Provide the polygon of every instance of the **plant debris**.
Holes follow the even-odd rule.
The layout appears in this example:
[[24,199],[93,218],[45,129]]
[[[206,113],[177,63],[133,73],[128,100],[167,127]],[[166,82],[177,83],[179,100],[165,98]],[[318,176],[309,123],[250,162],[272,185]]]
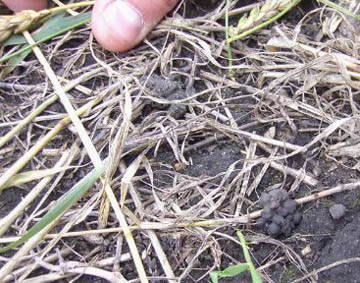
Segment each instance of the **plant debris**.
[[[13,44],[1,46],[1,67],[5,68],[0,83],[0,248],[16,242],[49,213],[58,211],[59,215],[19,247],[0,254],[0,282],[30,281],[35,282],[85,281],[118,282],[210,282],[210,273],[222,270],[227,277],[230,266],[245,268],[238,263],[252,262],[263,282],[338,282],[349,283],[359,278],[359,257],[360,175],[359,165],[360,99],[359,23],[356,19],[360,9],[360,1],[333,1],[337,6],[328,7],[329,1],[200,1],[183,1],[133,50],[123,53],[107,52],[91,37],[89,22],[92,2],[72,1],[62,15],[54,20],[53,14],[34,20],[31,30],[25,20],[1,30]],[[77,184],[87,183],[90,173],[104,164],[107,171],[91,186],[77,194]],[[237,272],[233,282],[251,282],[250,272]],[[36,38],[50,20],[52,38]],[[29,51],[33,38],[39,41],[26,58],[20,56],[27,41]],[[246,244],[246,258],[237,234],[240,230]],[[76,195],[79,201],[62,206],[69,196]],[[60,22],[66,22],[58,35],[53,29]],[[24,36],[14,36],[13,32],[19,27]],[[229,38],[230,25],[235,35]],[[256,226],[256,221],[264,227],[263,231]],[[62,6],[58,0],[50,5]]]

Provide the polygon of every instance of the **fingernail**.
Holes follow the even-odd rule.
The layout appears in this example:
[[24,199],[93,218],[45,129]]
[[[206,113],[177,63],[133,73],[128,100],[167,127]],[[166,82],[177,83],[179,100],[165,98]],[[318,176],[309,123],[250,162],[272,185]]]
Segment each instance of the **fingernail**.
[[137,38],[143,28],[144,24],[143,18],[141,14],[134,6],[127,2],[119,0],[115,0],[105,8],[103,16],[105,23],[107,23],[110,28],[114,29],[113,32],[117,33],[124,38],[129,38],[129,40],[133,40]]

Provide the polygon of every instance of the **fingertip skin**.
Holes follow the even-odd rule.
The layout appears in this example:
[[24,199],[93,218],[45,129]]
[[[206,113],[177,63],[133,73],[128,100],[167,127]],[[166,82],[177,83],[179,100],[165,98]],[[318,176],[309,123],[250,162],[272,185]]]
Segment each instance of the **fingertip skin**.
[[[137,45],[170,10],[174,8],[177,2],[176,0],[97,0],[94,5],[92,17],[92,31],[97,41],[106,49],[110,51],[126,51]],[[135,14],[139,14],[139,20],[135,19]],[[132,23],[128,23],[129,19]]]
[[[139,34],[144,27],[144,23],[142,15],[138,10],[135,10],[133,6],[129,6],[129,2],[120,0],[97,0],[93,8],[91,25],[92,29],[92,32],[99,43],[106,49],[110,51],[125,51],[131,48]],[[128,9],[133,8],[132,17],[128,18]],[[130,21],[132,18],[132,24],[127,22],[126,20]],[[137,15],[138,21],[135,20]]]
[[12,11],[17,12],[24,10],[32,10],[39,11],[47,8],[48,0],[2,0],[2,2],[12,10]]

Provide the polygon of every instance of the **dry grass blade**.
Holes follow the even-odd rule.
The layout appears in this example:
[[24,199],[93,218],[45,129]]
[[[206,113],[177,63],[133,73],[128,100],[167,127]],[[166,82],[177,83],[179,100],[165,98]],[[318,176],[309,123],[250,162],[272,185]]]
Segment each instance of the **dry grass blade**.
[[64,172],[68,170],[74,168],[72,167],[60,167],[58,168],[39,170],[28,171],[20,173],[19,173],[14,176],[5,184],[4,183],[3,189],[7,189],[11,187],[19,187],[27,183],[45,178],[51,176],[52,176],[58,173]]
[[55,219],[57,220],[55,220],[49,224],[41,231],[33,237],[31,238],[27,241],[25,243],[17,252],[6,264],[1,267],[0,272],[0,281],[2,281],[5,277],[6,276],[11,273],[14,268],[18,263],[21,259],[23,257],[29,253],[49,232],[57,223],[60,219],[62,215],[60,215],[60,216]]
[[356,258],[349,258],[335,262],[326,266],[324,266],[309,273],[300,278],[293,281],[291,282],[293,283],[297,283],[304,282],[305,279],[307,279],[312,276],[317,275],[320,273],[325,271],[336,267],[340,265],[354,263],[360,263],[360,258],[358,257],[354,257]]
[[[249,242],[253,259],[266,282],[273,283],[277,275],[287,283],[308,274],[313,268],[294,251],[307,251],[307,255],[325,253],[328,249],[318,250],[314,242],[335,232],[341,235],[345,224],[340,225],[328,215],[333,201],[345,205],[345,220],[352,221],[349,216],[357,216],[356,206],[359,202],[359,134],[360,130],[358,36],[358,23],[351,17],[314,1],[288,0],[256,1],[224,0],[218,1],[183,1],[150,33],[145,41],[127,53],[114,53],[103,50],[89,33],[89,27],[79,28],[89,18],[91,9],[78,9],[79,16],[52,16],[54,30],[64,17],[70,19],[67,30],[41,45],[36,31],[33,38],[46,59],[40,63],[34,54],[23,60],[0,84],[0,146],[0,183],[26,166],[26,172],[54,168],[71,147],[79,145],[79,154],[67,159],[65,166],[76,168],[62,176],[62,172],[45,187],[45,180],[34,186],[30,183],[4,190],[0,198],[0,214],[7,215],[0,223],[0,234],[6,230],[6,236],[0,237],[0,244],[17,242],[42,216],[55,209],[54,201],[67,195],[73,184],[86,175],[99,160],[106,160],[107,170],[100,182],[66,211],[57,227],[26,252],[3,261],[17,261],[13,269],[16,279],[6,279],[28,282],[59,281],[94,280],[98,279],[112,282],[185,281],[209,281],[209,273],[243,261],[234,229],[241,229]],[[263,192],[283,188],[298,203],[297,212],[303,215],[303,221],[286,237],[274,238],[266,236],[254,220],[261,215],[261,196]],[[80,119],[95,150],[90,161],[88,151],[80,143],[85,134],[72,125],[62,132],[72,122],[62,104],[67,98],[40,105],[54,94],[65,93],[76,110],[95,98],[100,102],[90,107]],[[231,43],[233,73],[228,73],[228,51],[224,47],[233,38],[225,34],[229,26],[226,22],[234,23],[233,32],[238,36],[246,36],[248,40]],[[72,253],[49,263],[45,259],[67,246]],[[329,29],[329,34],[322,28],[325,18],[340,17]],[[15,35],[3,49],[11,54],[15,53],[10,44],[25,39]],[[357,1],[349,1],[352,13],[358,13],[360,5]],[[322,263],[314,258],[316,266],[326,266],[330,261]],[[50,20],[38,32],[45,32]],[[315,275],[303,280],[315,282]],[[290,267],[296,271],[288,278]],[[53,0],[55,5],[62,6],[59,0]],[[17,197],[13,203],[10,198],[14,193]],[[64,90],[53,89],[55,84]],[[331,263],[341,258],[332,257]]]
[[[49,132],[40,140],[28,151],[9,168],[4,174],[0,176],[0,192],[3,186],[10,178],[21,170],[40,150],[53,138],[71,122],[70,118],[64,118]],[[80,116],[87,112],[94,106],[102,100],[101,96],[85,105],[78,110],[76,114]]]
[[[10,141],[16,134],[18,134],[31,122],[41,113],[47,108],[58,100],[58,96],[54,94],[35,109],[31,113],[31,114],[24,118],[24,119],[17,123],[17,125],[3,136],[0,137],[0,148]],[[103,68],[101,67],[90,71],[80,76],[72,81],[67,83],[64,87],[64,91],[67,92],[75,88],[80,84],[85,81],[92,78],[95,74],[99,74]],[[118,84],[116,84],[104,91],[107,93],[110,92],[115,88],[117,88]]]
[[[141,162],[145,162],[143,161],[146,160],[145,154],[147,153],[147,149],[141,153],[133,163],[127,168],[122,179],[121,184],[121,200],[120,202],[123,208],[124,206],[124,202],[126,195],[127,191],[129,190],[135,205],[138,210],[143,210],[141,201],[139,196],[132,184],[132,179],[139,168]],[[166,275],[168,280],[171,282],[173,278],[176,278],[175,274],[170,264],[162,247],[158,237],[154,231],[150,230],[147,233],[153,246],[159,261]],[[133,221],[141,226],[141,221],[135,215],[131,215]],[[149,167],[147,171],[151,170]],[[123,167],[123,172],[125,169]]]
[[[128,244],[138,273],[140,278],[141,282],[148,282],[147,276],[140,256],[138,251],[131,231],[128,226],[125,216],[122,211],[116,198],[108,182],[106,182],[104,188],[105,186],[105,191],[113,208],[122,228],[124,229],[125,238]],[[119,161],[121,157],[119,150],[123,152],[124,142],[129,130],[132,113],[132,102],[129,91],[126,89],[124,94],[125,98],[124,109],[124,118],[123,123],[121,129],[123,132],[119,134],[115,145],[113,149],[112,156],[112,166],[116,165]],[[110,171],[110,176],[114,173]],[[112,167],[112,171],[115,169]]]
[[125,216],[119,205],[119,204],[110,186],[109,185],[105,185],[105,191],[115,212],[117,218],[120,223],[120,225],[122,228],[131,252],[138,274],[142,283],[143,281],[144,283],[149,282],[140,256],[138,251],[132,234],[127,223]]
[[[290,39],[278,28],[275,29],[280,33],[280,37],[275,37],[270,39],[266,45],[270,47],[291,49],[300,54],[308,54],[320,61],[314,60],[305,68],[311,67],[314,64],[314,68],[327,69],[332,72],[339,72],[342,76],[336,80],[332,79],[332,83],[336,82],[340,84],[344,83],[344,78],[347,79],[349,84],[356,89],[360,89],[360,85],[359,81],[360,77],[359,68],[360,64],[360,60],[353,56],[336,51],[323,51],[313,47],[309,44],[295,42]],[[287,73],[286,75],[272,81],[266,89],[271,90],[290,77],[295,75],[301,71],[302,66],[300,69],[296,69],[292,71],[292,74]],[[326,65],[326,61],[331,61],[333,64],[332,68]],[[349,79],[354,77],[354,80]],[[320,62],[324,60],[327,60],[324,62]]]
[[38,115],[49,106],[55,102],[58,98],[57,96],[52,96],[44,102],[28,116],[20,123],[5,135],[0,138],[0,148],[4,146],[15,134],[17,134],[29,123]]
[[[49,263],[58,260],[58,256],[65,257],[70,254],[71,254],[71,249],[69,248],[65,248],[58,253],[54,253],[44,259],[44,262],[48,262]],[[22,267],[16,270],[4,278],[4,282],[13,282],[18,278],[26,271],[27,267],[27,266],[23,267]],[[37,268],[41,267],[38,264]],[[42,282],[40,281],[35,281],[38,282]]]
[[[122,277],[121,273],[108,271],[100,268],[91,266],[87,266],[80,262],[72,262],[68,264],[64,264],[57,266],[45,263],[46,262],[38,262],[44,268],[52,271],[58,273],[62,273],[63,269],[66,269],[70,273],[82,275],[84,274],[98,277],[103,279],[107,282],[114,283],[127,283],[130,282]],[[26,280],[22,282],[30,282]],[[32,281],[35,282],[39,282],[41,281]],[[46,283],[48,280],[46,277]],[[36,278],[38,280],[41,278]]]
[[[138,225],[127,226],[127,231],[146,230],[154,230],[165,231],[173,229],[203,227],[203,228],[210,227],[220,227],[225,225],[229,225],[250,224],[253,219],[260,217],[262,210],[258,210],[245,215],[234,217],[229,217],[225,219],[214,219],[201,221],[185,222],[179,222],[179,223],[169,220],[166,224],[165,221],[161,223],[157,222],[142,222]],[[360,181],[352,183],[344,184],[301,198],[295,200],[299,204],[303,204],[343,192],[359,189],[360,187]],[[69,232],[61,234],[61,238],[67,238],[88,235],[98,235],[112,233],[126,233],[122,227],[118,227],[114,228],[100,229],[75,232]],[[11,243],[20,239],[18,237],[9,237],[0,239],[0,243]],[[53,239],[59,237],[59,234],[48,234],[43,237],[46,239]]]
[[[61,239],[63,234],[67,232],[78,223],[83,221],[91,212],[98,203],[99,193],[92,196],[84,205],[79,208],[74,212],[70,213],[71,215],[65,225],[57,235],[57,236],[47,243],[46,247],[42,249],[41,253],[36,259],[34,263],[27,267],[26,273],[25,271],[19,279],[20,282],[27,277],[36,268],[38,264],[42,265],[46,269],[52,270],[52,266],[49,267],[43,260],[46,256],[54,247]],[[86,274],[88,268],[94,267],[89,264],[88,266],[82,265],[77,266],[75,262],[74,266],[70,264],[69,268],[82,267],[88,267],[83,270]],[[110,278],[108,273],[101,273],[101,271],[98,275],[99,277]],[[121,274],[113,274],[117,278],[121,278]],[[67,263],[61,262],[65,265]],[[93,274],[92,271],[88,273]]]
[[[112,129],[112,133],[116,132],[114,139],[114,141],[110,143],[110,147],[111,146],[109,155],[110,157],[109,164],[109,168],[106,174],[105,182],[109,183],[118,167],[124,150],[126,138],[127,138],[131,122],[132,110],[131,99],[129,102],[129,97],[130,96],[126,95],[126,100],[123,106],[122,104],[123,111],[123,115],[118,117],[118,118]],[[99,222],[99,227],[102,228],[107,226],[108,219],[110,211],[110,203],[105,191],[102,196],[100,207]],[[119,129],[118,129],[117,125],[122,119],[122,122]],[[125,85],[126,90],[124,91],[128,92],[127,86]]]
[[[29,192],[26,196],[7,216],[3,217],[0,221],[0,236],[2,236],[15,219],[21,215],[29,204],[39,195],[52,178],[51,176],[45,178],[36,185],[31,192]],[[64,153],[57,163],[54,168],[58,168],[66,164],[70,164],[69,162],[77,155],[79,150],[78,146],[75,143],[72,148]]]
[[[72,122],[76,128],[78,132],[80,138],[89,155],[90,158],[95,167],[101,167],[102,161],[98,154],[96,149],[94,146],[81,121],[77,115],[75,110],[73,106],[60,83],[57,78],[54,72],[39,48],[35,46],[33,50],[35,54],[44,68],[49,78],[53,85],[56,90],[56,92],[65,108]],[[34,42],[31,36],[27,31],[23,33],[29,44],[33,44]]]
[[[67,111],[79,133],[79,135],[85,146],[92,161],[96,168],[101,167],[102,163],[101,159],[87,133],[80,120],[76,114],[71,103],[67,97],[56,76],[39,49],[36,47],[34,47],[34,51],[37,56],[44,67],[58,94]],[[127,226],[126,220],[118,204],[110,186],[107,184],[105,184],[105,189],[107,196],[108,196],[118,218],[121,224],[127,232],[125,235],[129,245],[136,266],[140,277],[143,282],[147,282],[147,279],[141,259],[139,255],[134,241],[129,230],[126,228]],[[24,32],[24,35],[30,44],[34,42],[28,32]],[[129,107],[129,100],[131,106],[131,100],[129,94],[125,94],[126,100],[126,107]],[[8,176],[13,172],[9,171]],[[1,188],[1,182],[0,185]]]

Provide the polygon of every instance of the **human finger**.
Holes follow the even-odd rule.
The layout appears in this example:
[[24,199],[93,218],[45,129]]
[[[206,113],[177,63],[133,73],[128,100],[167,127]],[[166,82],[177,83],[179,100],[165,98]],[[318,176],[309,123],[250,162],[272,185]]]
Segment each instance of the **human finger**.
[[15,12],[18,12],[24,10],[34,10],[38,11],[46,8],[48,3],[47,2],[49,1],[45,0],[2,0],[3,3],[9,8]]
[[176,5],[177,0],[97,0],[93,9],[92,24],[92,32],[99,43],[106,49],[112,51],[126,51],[138,44],[165,15],[167,13]]

